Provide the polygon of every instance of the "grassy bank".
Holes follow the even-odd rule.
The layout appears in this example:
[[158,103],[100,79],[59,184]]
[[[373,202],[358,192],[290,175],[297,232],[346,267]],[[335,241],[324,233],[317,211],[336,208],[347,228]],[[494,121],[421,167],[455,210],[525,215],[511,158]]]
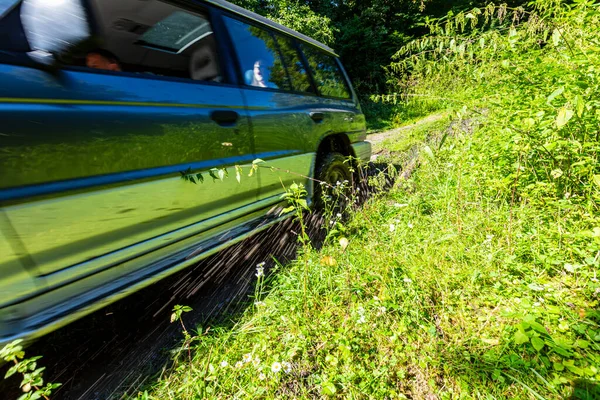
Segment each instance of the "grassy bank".
[[[596,249],[599,237],[565,238],[566,232],[584,232],[589,226],[564,225],[559,228],[536,207],[511,201],[510,194],[489,195],[494,178],[494,163],[488,151],[488,132],[473,123],[480,117],[466,121],[437,121],[419,129],[424,140],[438,139],[433,143],[418,142],[420,166],[408,180],[400,180],[390,192],[366,202],[321,250],[305,249],[294,264],[281,267],[267,278],[258,273],[255,303],[233,328],[203,327],[192,343],[191,359],[184,351],[174,369],[139,398],[307,398],[327,396],[346,398],[553,398],[595,390],[588,383],[599,378],[597,358],[600,335],[596,297],[600,287],[595,277],[598,261],[593,251],[583,260],[568,251],[570,240],[586,240]],[[407,152],[416,143],[403,137],[388,139],[386,156],[390,162],[405,160]],[[556,209],[559,224],[561,211]]]
[[431,26],[433,34],[402,50],[396,67],[400,79],[409,72],[415,93],[453,100],[452,117],[404,131],[379,143],[380,160],[419,167],[398,181],[390,191],[370,199],[343,224],[337,222],[328,242],[318,251],[306,246],[295,262],[266,277],[257,272],[257,292],[252,305],[233,327],[202,327],[192,341],[191,352],[182,351],[176,366],[140,398],[312,398],[316,397],[445,399],[464,398],[503,399],[600,399],[600,324],[598,267],[600,263],[600,125],[599,35],[600,13],[595,2],[537,0],[531,13],[498,5],[454,16]]

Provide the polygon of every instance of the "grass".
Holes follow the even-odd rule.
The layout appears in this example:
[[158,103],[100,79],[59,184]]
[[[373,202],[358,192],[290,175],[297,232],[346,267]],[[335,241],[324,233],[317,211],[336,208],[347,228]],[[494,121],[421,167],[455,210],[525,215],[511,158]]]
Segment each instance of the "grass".
[[[389,162],[405,160],[407,148],[419,148],[419,167],[408,180],[400,180],[388,193],[368,200],[343,227],[338,221],[328,243],[317,251],[306,246],[292,265],[280,266],[266,278],[259,274],[254,302],[234,326],[197,327],[197,335],[191,340],[191,356],[182,351],[171,372],[166,374],[138,398],[312,398],[317,397],[447,399],[454,398],[515,399],[597,398],[599,324],[597,297],[600,287],[596,278],[597,257],[575,266],[569,263],[569,254],[558,255],[567,243],[557,235],[556,226],[533,207],[490,195],[489,179],[493,178],[493,161],[486,151],[487,132],[470,124],[437,121],[387,143]],[[564,231],[582,230],[583,226],[563,226]],[[425,136],[438,139],[437,144],[424,142]],[[439,150],[440,139],[449,132]]]
[[434,99],[432,100],[419,98],[417,99],[410,98],[406,100],[398,100],[392,99],[389,101],[382,98],[376,100],[367,98],[360,101],[367,123],[367,131],[371,133],[398,127],[410,124],[434,112],[445,109],[448,106],[445,101]]

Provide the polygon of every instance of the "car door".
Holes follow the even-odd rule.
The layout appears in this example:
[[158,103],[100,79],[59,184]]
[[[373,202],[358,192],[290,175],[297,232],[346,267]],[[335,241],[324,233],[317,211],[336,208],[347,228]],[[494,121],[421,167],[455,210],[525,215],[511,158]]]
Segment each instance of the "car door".
[[280,202],[280,195],[294,182],[309,185],[307,178],[312,175],[312,167],[316,151],[315,138],[326,135],[326,126],[321,119],[312,119],[312,112],[321,102],[299,57],[294,43],[292,39],[282,35],[275,34],[266,28],[238,20],[233,17],[224,17],[241,72],[244,85],[243,93],[248,104],[256,155],[265,162],[259,170],[260,187],[259,200],[271,199],[274,204]]
[[[126,0],[89,2],[104,48],[92,50],[79,59],[81,66],[73,65],[53,73],[21,65],[0,64],[0,119],[2,123],[0,138],[0,206],[12,230],[7,240],[20,258],[0,256],[0,270],[7,270],[17,262],[24,265],[48,287],[60,286],[210,229],[236,217],[230,210],[249,212],[256,206],[258,183],[257,179],[219,179],[218,169],[251,163],[255,159],[249,123],[240,89],[226,81],[208,14],[199,9],[184,9],[165,2]],[[92,69],[85,66],[90,52],[114,55],[119,68],[111,70]],[[182,173],[192,173],[196,184],[181,178]]]

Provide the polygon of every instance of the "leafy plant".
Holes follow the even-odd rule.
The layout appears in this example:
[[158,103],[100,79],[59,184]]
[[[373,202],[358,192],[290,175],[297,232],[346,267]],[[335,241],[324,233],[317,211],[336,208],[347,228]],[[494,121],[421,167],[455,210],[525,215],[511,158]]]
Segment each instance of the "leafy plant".
[[46,367],[38,367],[37,361],[42,357],[40,356],[25,358],[25,353],[21,344],[22,340],[19,339],[5,345],[0,351],[0,357],[3,361],[14,364],[7,371],[4,378],[6,379],[16,374],[21,374],[23,378],[19,386],[24,393],[17,400],[33,400],[41,398],[48,400],[52,392],[62,384],[58,383],[48,383],[44,386],[43,373]]

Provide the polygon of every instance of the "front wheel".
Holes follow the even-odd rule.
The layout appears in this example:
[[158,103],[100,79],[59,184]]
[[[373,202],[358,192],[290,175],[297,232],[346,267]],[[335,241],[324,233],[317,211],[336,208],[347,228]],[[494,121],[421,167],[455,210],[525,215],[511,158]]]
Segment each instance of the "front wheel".
[[334,208],[338,208],[342,209],[344,204],[346,204],[352,183],[352,172],[351,172],[348,158],[337,152],[333,152],[328,154],[318,162],[315,177],[316,178],[314,194],[314,203],[318,209],[323,209],[329,201]]

